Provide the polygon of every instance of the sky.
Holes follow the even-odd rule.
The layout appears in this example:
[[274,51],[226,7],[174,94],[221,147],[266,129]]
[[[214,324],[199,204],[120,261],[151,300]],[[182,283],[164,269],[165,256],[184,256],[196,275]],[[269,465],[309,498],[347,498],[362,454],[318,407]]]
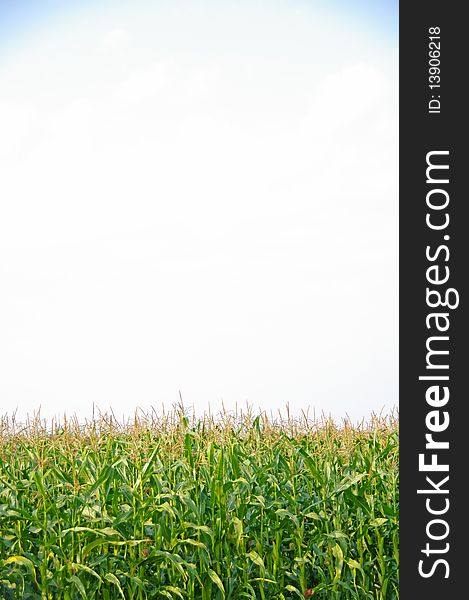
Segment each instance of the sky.
[[291,413],[360,420],[375,412],[389,412],[398,402],[397,318],[398,278],[397,124],[398,120],[397,3],[362,0],[352,3],[285,0],[190,1],[100,0],[96,2],[0,1],[0,414],[16,414],[19,420],[38,411],[45,418],[76,414],[80,419],[90,418],[94,406],[126,419],[137,409],[167,411],[182,397],[186,408],[200,414],[249,406],[275,414],[289,406]]

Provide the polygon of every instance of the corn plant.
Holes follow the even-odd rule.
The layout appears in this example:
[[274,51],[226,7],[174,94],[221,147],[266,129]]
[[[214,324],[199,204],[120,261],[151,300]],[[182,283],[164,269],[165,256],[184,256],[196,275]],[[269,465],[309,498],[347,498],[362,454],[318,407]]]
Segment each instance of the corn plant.
[[333,421],[254,416],[250,413],[195,419],[179,409],[159,417],[153,414],[122,424],[105,414],[83,425],[76,420],[47,424],[37,417],[22,427],[9,416],[0,422],[0,597],[5,599],[124,600],[164,599],[201,600],[290,600],[301,598],[336,600],[389,600],[398,598],[398,423],[396,417],[372,418],[369,423],[336,425]]

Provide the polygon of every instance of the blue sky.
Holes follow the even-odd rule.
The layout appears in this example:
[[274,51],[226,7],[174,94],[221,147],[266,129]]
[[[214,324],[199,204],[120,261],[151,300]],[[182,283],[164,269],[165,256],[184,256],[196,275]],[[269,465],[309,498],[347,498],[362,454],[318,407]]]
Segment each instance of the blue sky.
[[359,419],[397,404],[397,34],[390,4],[353,3],[353,13],[342,10],[344,3],[270,2],[156,2],[123,0],[119,2],[18,2],[15,11],[0,3],[0,31],[8,31],[0,52],[0,274],[4,291],[0,297],[1,407],[29,414],[41,406],[44,417],[65,412],[89,417],[93,404],[122,415],[179,401],[179,390],[185,402],[197,412],[252,404],[255,409],[282,410],[288,402],[293,413],[306,410]]
[[[109,4],[109,0],[40,0],[3,0],[0,4],[0,48],[9,40],[13,40],[19,36],[27,35],[31,30],[46,23],[51,19],[59,19],[73,18],[74,14],[92,6]],[[286,4],[295,5],[314,5],[325,6],[332,11],[336,11],[347,18],[378,30],[380,35],[386,36],[392,43],[397,39],[398,21],[398,0],[329,0],[328,2],[300,0],[292,0]],[[114,0],[110,3],[115,7],[125,5],[126,0]]]

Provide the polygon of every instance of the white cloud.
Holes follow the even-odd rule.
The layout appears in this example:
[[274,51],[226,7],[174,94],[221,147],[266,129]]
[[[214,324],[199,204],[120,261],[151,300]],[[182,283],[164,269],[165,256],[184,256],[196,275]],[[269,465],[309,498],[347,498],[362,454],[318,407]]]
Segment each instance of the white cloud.
[[[302,22],[297,31],[272,9],[276,17],[274,31],[252,32],[249,20],[238,17],[236,29],[215,30],[210,22],[191,18],[181,30],[152,32],[163,19],[160,14],[129,12],[126,27],[92,38],[84,21],[84,33],[67,46],[67,60],[56,59],[56,48],[37,45],[19,69],[0,76],[0,85],[10,93],[0,115],[3,132],[0,144],[8,159],[8,168],[0,180],[0,275],[7,291],[0,299],[0,359],[5,366],[0,393],[9,406],[21,405],[30,411],[41,403],[45,413],[80,410],[81,405],[113,406],[118,414],[137,405],[172,403],[180,388],[187,402],[199,408],[248,401],[266,408],[315,406],[319,409],[358,416],[396,400],[397,159],[395,77],[386,52],[369,44],[369,62],[341,34],[328,53],[304,52],[315,38]],[[45,78],[59,87],[33,85],[35,75],[46,64]],[[89,38],[100,44],[89,57],[80,54]],[[283,62],[278,52],[279,38],[290,54]],[[352,55],[337,61],[344,43]],[[134,32],[142,30],[141,51]]]
[[385,96],[386,88],[391,89],[390,81],[388,83],[380,68],[362,62],[348,65],[335,72],[329,74],[320,81],[314,92],[310,111],[305,120],[305,127],[312,129],[319,135],[335,134],[340,135],[341,130],[361,118],[368,116],[380,107],[380,102]]
[[112,55],[119,54],[126,51],[129,47],[129,37],[128,32],[123,29],[114,29],[105,33],[101,37],[101,45],[103,49],[107,52]]
[[28,137],[34,134],[39,127],[37,116],[37,111],[30,105],[24,102],[22,103],[0,102],[0,160],[6,160],[13,155],[16,156],[28,141]]
[[117,93],[117,99],[132,102],[155,97],[167,87],[171,81],[173,75],[174,67],[169,60],[161,60],[147,68],[136,70],[124,81],[119,85]]

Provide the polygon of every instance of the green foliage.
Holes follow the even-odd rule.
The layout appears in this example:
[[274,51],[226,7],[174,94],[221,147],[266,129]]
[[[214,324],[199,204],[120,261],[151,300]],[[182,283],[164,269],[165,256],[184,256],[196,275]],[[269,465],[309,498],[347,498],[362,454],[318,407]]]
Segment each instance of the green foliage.
[[352,427],[348,422],[339,428],[329,421],[319,423],[287,421],[274,422],[263,415],[189,421],[187,416],[175,414],[163,419],[141,419],[122,427],[105,417],[82,428],[76,422],[49,431],[38,421],[21,431],[4,420],[0,430],[0,598],[11,599],[117,600],[163,598],[190,600],[239,600],[244,599],[285,600],[310,597],[314,600],[393,600],[398,597],[398,433],[396,420],[374,420],[366,426]]

